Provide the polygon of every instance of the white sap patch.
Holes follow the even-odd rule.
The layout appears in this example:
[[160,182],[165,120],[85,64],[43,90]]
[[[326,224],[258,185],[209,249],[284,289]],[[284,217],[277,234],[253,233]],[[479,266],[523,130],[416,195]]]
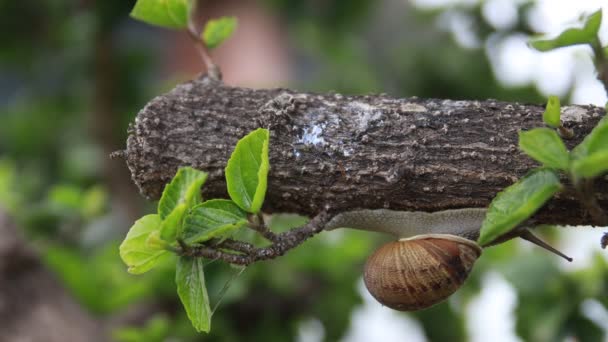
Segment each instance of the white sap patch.
[[418,104],[412,103],[404,103],[406,104],[402,104],[400,109],[404,112],[427,112],[428,110],[426,107]]
[[587,111],[584,109],[580,107],[574,106],[568,106],[561,109],[561,119],[565,121],[567,121],[582,122],[584,118],[588,117]]
[[358,124],[358,129],[361,131],[365,131],[369,125],[370,122],[381,118],[381,112],[377,110],[377,108],[368,104],[360,102],[354,101],[348,105],[348,108],[356,114],[357,114]]
[[444,107],[457,108],[463,108],[468,106],[469,104],[469,102],[468,101],[456,100],[451,100],[447,99],[449,100],[444,100],[443,99],[442,104]]
[[303,135],[299,138],[298,143],[310,146],[311,145],[315,146],[319,145],[324,146],[326,143],[322,135],[323,134],[323,130],[326,126],[326,124],[322,124],[318,125],[314,123],[313,125],[304,129]]
[[346,157],[350,157],[354,152],[355,151],[351,148],[347,148],[342,151],[343,152],[343,156]]

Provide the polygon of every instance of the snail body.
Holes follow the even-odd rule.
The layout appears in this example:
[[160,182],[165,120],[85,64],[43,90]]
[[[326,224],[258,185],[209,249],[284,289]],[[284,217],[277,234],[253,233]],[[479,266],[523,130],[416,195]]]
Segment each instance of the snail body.
[[397,211],[385,209],[364,209],[341,213],[331,219],[324,229],[329,230],[341,227],[386,233],[393,235],[399,239],[383,245],[370,256],[365,264],[364,283],[374,298],[384,305],[396,310],[407,311],[420,310],[440,302],[450,296],[463,284],[482,250],[472,239],[476,239],[487,210],[480,208],[468,208],[435,212]]
[[468,238],[473,240],[477,239],[481,225],[485,217],[486,209],[482,208],[466,208],[462,209],[454,209],[435,212],[407,211],[400,211],[385,209],[362,209],[341,213],[332,218],[326,226],[324,230],[332,230],[338,228],[347,228],[378,232],[390,234],[400,239],[425,234],[450,234]]
[[[409,311],[424,309],[442,301],[458,290],[465,281],[482,252],[482,248],[475,242],[479,235],[479,231],[485,217],[486,209],[480,208],[467,208],[430,212],[397,211],[385,209],[363,209],[341,213],[332,218],[325,227],[325,231],[341,227],[386,233],[396,236],[398,240],[383,245],[370,256],[365,264],[364,281],[367,288],[374,298],[384,305],[396,310]],[[567,259],[572,260],[536,237],[527,229],[514,231],[506,236],[499,243],[515,237],[520,237]]]

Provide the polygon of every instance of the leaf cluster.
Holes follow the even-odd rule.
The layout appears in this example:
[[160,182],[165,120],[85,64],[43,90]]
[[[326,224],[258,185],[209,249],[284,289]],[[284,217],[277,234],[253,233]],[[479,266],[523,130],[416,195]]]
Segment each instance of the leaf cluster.
[[555,49],[577,45],[595,45],[599,44],[598,32],[602,21],[602,10],[600,9],[588,16],[582,28],[570,28],[562,32],[556,37],[552,39],[535,39],[528,44],[535,49],[542,52],[550,51]]
[[[604,117],[582,142],[571,151],[568,151],[559,134],[553,128],[562,133],[568,132],[561,124],[560,116],[561,108],[558,96],[550,96],[542,119],[550,128],[536,128],[519,134],[519,148],[533,159],[542,164],[542,168],[534,170],[526,176],[497,195],[492,202],[482,226],[478,242],[482,245],[487,245],[508,233],[529,218],[563,187],[560,182],[559,173],[563,173],[568,176],[579,192],[583,190],[578,185],[587,180],[592,180],[608,171],[608,117]],[[605,52],[598,35],[602,20],[602,11],[601,9],[588,16],[581,28],[569,28],[553,39],[536,39],[529,43],[532,48],[542,52],[575,45],[589,45],[594,52],[596,65],[600,66],[607,63]],[[589,197],[594,195],[582,193],[582,197]]]
[[[193,0],[138,0],[131,12],[131,17],[149,24],[171,29],[186,29],[193,14],[194,9]],[[234,17],[221,17],[221,18],[209,20],[205,26],[200,38],[209,50],[217,47],[232,35],[236,29],[238,20]]]
[[[180,248],[189,248],[213,239],[226,239],[240,228],[249,225],[249,215],[257,215],[260,211],[265,197],[269,167],[268,149],[269,139],[269,130],[259,129],[250,133],[239,141],[227,164],[225,175],[229,195],[231,199],[216,199],[204,200],[201,196],[201,189],[207,178],[207,173],[188,167],[180,168],[173,179],[165,188],[158,204],[157,213],[144,216],[133,225],[119,248],[121,257],[127,266],[130,273],[141,274],[151,269]],[[178,294],[195,329],[206,332],[210,330],[211,311],[205,283],[203,268],[203,259],[186,256],[180,256],[177,263],[176,280]]]
[[[548,128],[537,128],[519,133],[519,148],[530,157],[540,163],[542,167],[534,170],[517,182],[501,192],[493,199],[481,229],[478,244],[487,245],[514,229],[530,217],[558,192],[564,187],[560,182],[559,174],[562,173],[569,177],[572,183],[576,185],[585,180],[592,179],[608,172],[608,116],[605,116],[577,147],[568,151],[562,139],[555,130]],[[549,126],[557,128],[561,127],[560,118],[561,110],[558,97],[551,97],[543,114],[543,121]]]

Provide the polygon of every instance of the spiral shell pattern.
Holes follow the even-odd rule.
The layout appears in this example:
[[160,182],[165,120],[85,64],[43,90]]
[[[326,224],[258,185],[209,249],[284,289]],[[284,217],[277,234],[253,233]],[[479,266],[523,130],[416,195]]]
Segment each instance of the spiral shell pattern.
[[393,309],[403,311],[412,311],[427,308],[442,301],[458,290],[468,276],[475,262],[482,252],[481,248],[473,241],[453,235],[443,234],[428,234],[400,240],[383,245],[370,256],[366,262],[364,274],[364,282],[370,293],[381,303]]

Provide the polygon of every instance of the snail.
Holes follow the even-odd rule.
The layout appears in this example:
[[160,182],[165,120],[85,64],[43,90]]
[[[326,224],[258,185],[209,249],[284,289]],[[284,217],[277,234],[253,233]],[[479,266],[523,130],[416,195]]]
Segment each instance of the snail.
[[[424,309],[443,301],[460,288],[467,278],[475,262],[482,255],[482,248],[475,242],[487,209],[475,208],[447,210],[432,213],[424,212],[396,211],[384,209],[371,210],[367,209],[341,213],[332,218],[324,229],[329,230],[342,227],[388,233],[396,236],[398,240],[383,245],[368,258],[364,267],[364,282],[371,295],[380,303],[395,310],[411,311]],[[528,229],[516,231],[503,239],[502,241],[518,236],[538,245],[570,261],[571,259],[536,237]]]

